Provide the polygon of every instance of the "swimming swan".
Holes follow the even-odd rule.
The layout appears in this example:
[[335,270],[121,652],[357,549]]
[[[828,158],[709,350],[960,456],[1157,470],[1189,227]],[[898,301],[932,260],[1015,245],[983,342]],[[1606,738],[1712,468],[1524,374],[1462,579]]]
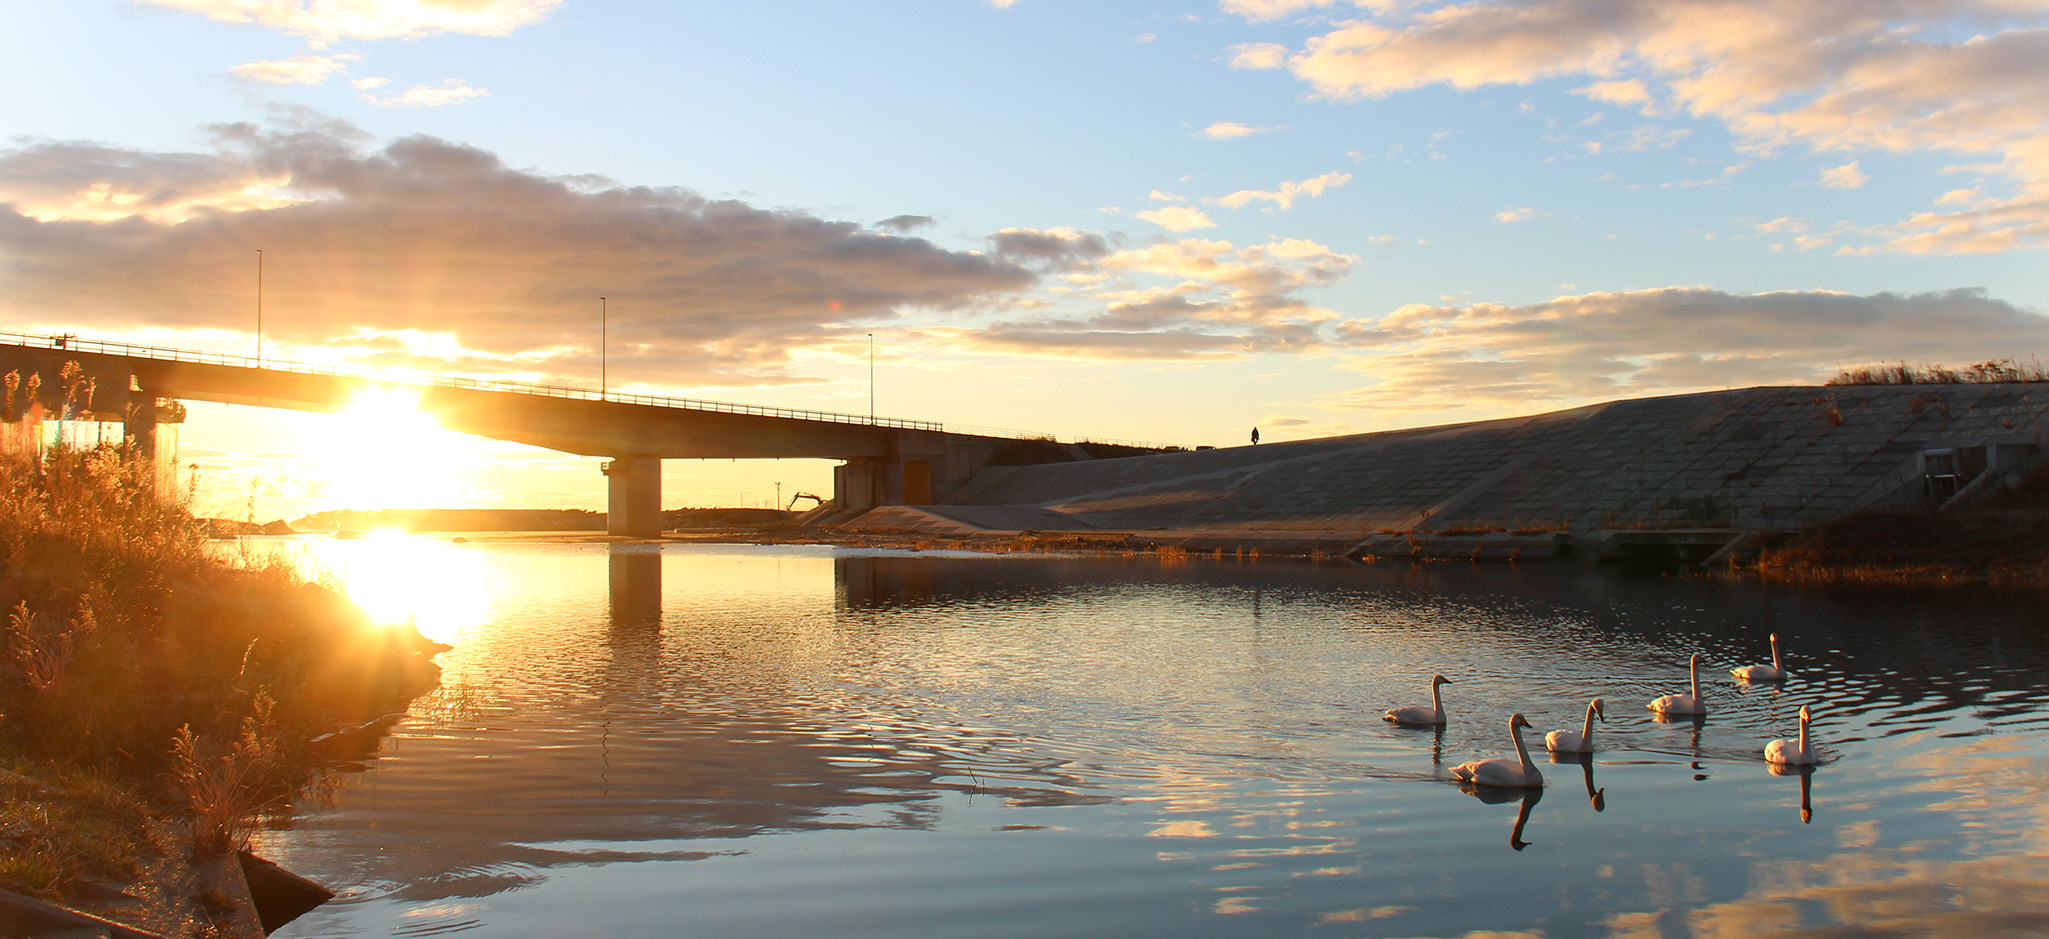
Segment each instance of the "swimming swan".
[[1431,704],[1427,707],[1417,705],[1391,709],[1385,712],[1384,720],[1398,724],[1423,726],[1442,725],[1446,723],[1445,713],[1442,707],[1439,686],[1453,682],[1442,675],[1438,674],[1433,676],[1431,687]]
[[1537,788],[1543,785],[1541,773],[1530,758],[1520,734],[1520,728],[1533,726],[1520,712],[1511,716],[1510,728],[1517,755],[1517,759],[1497,758],[1467,762],[1451,769],[1454,778],[1479,785],[1512,788]]
[[1772,666],[1752,665],[1732,669],[1731,674],[1739,680],[1747,682],[1770,682],[1783,681],[1788,674],[1781,666],[1776,634],[1770,634],[1772,657]]
[[1596,716],[1605,721],[1604,703],[1601,698],[1595,697],[1589,702],[1581,731],[1561,730],[1549,732],[1544,739],[1547,750],[1556,752],[1589,753],[1593,752],[1593,722]]
[[1777,739],[1769,742],[1765,748],[1765,758],[1768,763],[1783,765],[1812,765],[1818,763],[1818,751],[1810,742],[1810,716],[1808,707],[1803,706],[1799,713],[1799,731],[1797,740]]
[[1686,695],[1666,695],[1649,702],[1648,708],[1658,714],[1670,716],[1689,716],[1704,715],[1708,712],[1704,701],[1701,697],[1698,676],[1698,664],[1699,654],[1695,653],[1690,657],[1689,668],[1691,693]]

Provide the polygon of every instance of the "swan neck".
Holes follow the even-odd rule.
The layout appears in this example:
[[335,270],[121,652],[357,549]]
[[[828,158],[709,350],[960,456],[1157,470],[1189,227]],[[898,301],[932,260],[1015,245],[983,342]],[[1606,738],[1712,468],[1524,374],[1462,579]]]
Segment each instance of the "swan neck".
[[1799,723],[1798,748],[1804,758],[1809,753],[1809,719],[1803,715]]
[[1691,695],[1695,702],[1700,701],[1700,691],[1698,679],[1698,673],[1697,658],[1690,659],[1689,670]]
[[1590,703],[1586,711],[1583,722],[1582,737],[1582,746],[1591,746],[1592,738],[1595,714],[1594,706]]
[[1772,658],[1772,662],[1775,670],[1782,670],[1778,645],[1775,638],[1774,638],[1771,644]]
[[1432,708],[1436,715],[1441,718],[1443,714],[1443,710],[1441,704],[1441,683],[1433,681],[1432,686]]
[[1514,746],[1526,778],[1537,774],[1537,770],[1529,755],[1521,734],[1521,724],[1511,724],[1511,730]]

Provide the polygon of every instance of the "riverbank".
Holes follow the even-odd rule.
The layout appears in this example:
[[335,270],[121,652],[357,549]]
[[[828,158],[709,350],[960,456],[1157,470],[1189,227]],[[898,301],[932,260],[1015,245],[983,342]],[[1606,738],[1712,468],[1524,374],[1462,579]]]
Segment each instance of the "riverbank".
[[1860,512],[1804,531],[1765,539],[1755,559],[1732,567],[1734,573],[1786,581],[1876,584],[1980,584],[2049,588],[2049,468],[2044,466],[2010,487],[1961,506],[1945,510],[1923,509]]
[[435,683],[434,646],[409,627],[381,627],[339,593],[306,581],[293,567],[209,545],[204,527],[172,499],[159,497],[150,468],[114,447],[0,457],[0,607],[8,611],[0,685],[0,887],[164,935],[245,935],[252,916],[246,901],[218,883],[255,826],[280,819],[296,795],[339,762],[365,753],[323,753],[314,738],[375,723]]

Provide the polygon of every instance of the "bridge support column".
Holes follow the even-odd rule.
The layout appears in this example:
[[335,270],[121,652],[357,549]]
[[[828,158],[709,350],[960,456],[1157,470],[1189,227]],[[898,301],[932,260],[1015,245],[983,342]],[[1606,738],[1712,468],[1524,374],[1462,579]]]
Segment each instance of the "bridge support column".
[[616,458],[605,463],[602,468],[608,479],[608,511],[607,530],[609,535],[642,538],[652,538],[660,536],[661,458],[633,456]]

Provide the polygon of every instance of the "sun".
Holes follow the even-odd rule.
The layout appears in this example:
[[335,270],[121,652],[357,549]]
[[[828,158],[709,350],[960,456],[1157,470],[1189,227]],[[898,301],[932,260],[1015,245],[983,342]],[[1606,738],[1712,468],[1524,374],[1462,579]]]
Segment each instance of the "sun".
[[319,501],[335,508],[366,509],[443,507],[457,505],[465,499],[462,471],[466,436],[441,428],[431,415],[419,410],[419,393],[402,387],[360,391],[346,408],[322,423],[314,450],[321,455],[314,471],[324,479]]

